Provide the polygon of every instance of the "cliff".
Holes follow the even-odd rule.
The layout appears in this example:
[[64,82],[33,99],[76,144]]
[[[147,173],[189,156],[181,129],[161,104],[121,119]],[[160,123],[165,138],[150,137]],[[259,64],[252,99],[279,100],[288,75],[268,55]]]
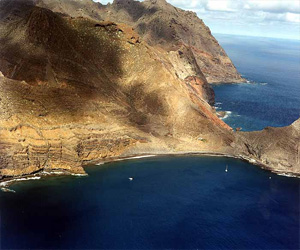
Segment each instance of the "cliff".
[[179,53],[180,60],[189,62],[188,67],[190,67],[194,75],[199,75],[204,74],[209,83],[234,83],[244,81],[229,58],[226,53],[211,33],[210,29],[206,26],[202,20],[197,17],[196,13],[189,11],[185,11],[175,7],[163,0],[146,0],[142,2],[132,0],[130,1],[116,0],[111,4],[101,8],[101,17],[105,19],[115,20],[119,22],[124,22],[134,27],[141,36],[145,40],[152,46],[157,46],[165,50],[172,56]]
[[0,77],[1,92],[0,101],[1,110],[0,117],[0,173],[1,177],[18,176],[43,171],[63,170],[76,173],[83,173],[82,165],[92,161],[130,154],[154,152],[177,152],[201,150],[207,151],[213,149],[217,151],[227,152],[233,139],[230,127],[218,119],[213,108],[208,104],[209,88],[206,81],[196,78],[183,80],[177,76],[176,70],[167,53],[151,47],[140,39],[138,34],[129,26],[112,22],[100,22],[85,18],[68,17],[33,5],[23,1],[1,1],[0,37],[0,69],[4,75]]
[[289,126],[279,128],[267,127],[262,131],[237,133],[237,151],[247,157],[251,158],[253,162],[273,171],[273,172],[291,174],[300,176],[300,119],[299,119]]
[[[72,173],[83,174],[85,164],[112,158],[143,154],[195,153],[206,152],[245,158],[271,168],[276,171],[299,173],[299,122],[287,128],[269,128],[261,132],[241,133],[234,133],[230,127],[217,117],[214,109],[210,104],[214,104],[214,94],[199,66],[193,48],[185,44],[178,49],[176,39],[173,48],[167,48],[167,43],[162,42],[155,44],[126,24],[113,21],[99,21],[98,15],[110,8],[117,7],[98,5],[90,1],[59,1],[59,5],[52,5],[58,12],[51,11],[50,0],[40,0],[36,1],[18,0],[13,1],[1,0],[0,5],[0,84],[1,89],[0,98],[0,179],[46,171],[50,172],[58,170]],[[88,6],[82,11],[84,15],[66,15],[75,2],[79,6]],[[162,5],[171,8],[165,1],[145,1],[142,6]],[[93,18],[90,17],[89,4],[99,9]],[[45,4],[49,8],[37,7]],[[135,2],[128,1],[128,4],[139,4]],[[112,5],[118,6],[119,0]],[[168,45],[173,46],[171,40]]]
[[169,4],[164,0],[146,0],[141,2],[133,0],[115,0],[113,4],[103,5],[96,3],[91,0],[66,0],[62,1],[56,0],[35,0],[35,4],[42,7],[50,9],[55,12],[61,13],[75,17],[88,17],[97,20],[108,20],[120,23],[125,23],[133,27],[146,42],[152,46],[156,46],[162,49],[168,53],[171,62],[183,64],[185,65],[178,75],[183,79],[189,76],[194,75],[202,78],[203,74],[209,83],[234,83],[243,82],[244,80],[237,71],[229,57],[211,33],[210,29],[206,26],[202,20],[197,17],[196,13],[189,11],[184,11]]

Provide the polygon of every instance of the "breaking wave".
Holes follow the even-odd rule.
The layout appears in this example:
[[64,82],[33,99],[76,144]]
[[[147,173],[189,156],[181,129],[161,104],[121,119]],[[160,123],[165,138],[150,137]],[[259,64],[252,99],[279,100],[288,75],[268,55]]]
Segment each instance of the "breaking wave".
[[42,178],[38,176],[34,176],[32,177],[25,177],[16,179],[8,180],[9,181],[0,182],[0,187],[1,191],[6,192],[10,192],[15,193],[15,191],[11,189],[7,188],[10,185],[16,182],[24,181],[35,180],[41,179]]
[[232,111],[225,111],[225,116],[221,118],[222,120],[226,119],[230,116],[232,115]]

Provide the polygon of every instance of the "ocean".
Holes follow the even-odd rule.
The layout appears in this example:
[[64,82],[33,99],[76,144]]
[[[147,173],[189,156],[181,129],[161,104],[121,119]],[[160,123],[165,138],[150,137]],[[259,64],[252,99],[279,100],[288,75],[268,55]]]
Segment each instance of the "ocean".
[[[300,179],[276,175],[240,160],[218,157],[180,156],[182,157],[166,157],[131,160],[87,167],[88,177],[52,177],[34,181],[20,182],[12,186],[16,193],[0,193],[1,215],[1,249],[299,249],[299,189]],[[224,171],[228,165],[228,172]],[[128,180],[133,177],[133,181]]]
[[[15,193],[0,192],[0,249],[300,249],[299,229],[300,179],[279,176],[242,161],[223,157],[191,156],[170,156],[153,158],[129,160],[87,167],[88,177],[61,176],[44,178],[38,180],[17,182],[10,187]],[[288,125],[299,117],[299,43],[291,41],[218,35],[216,36],[226,50],[243,76],[249,80],[248,84],[214,85],[219,110],[230,111],[225,119],[232,127],[241,127],[245,130],[257,130],[269,126],[283,126]]]
[[243,131],[253,131],[260,130],[268,126],[280,127],[289,125],[300,117],[300,41],[268,38],[224,35],[218,34],[214,34],[221,45],[225,50],[243,77],[247,79],[250,83],[238,84],[222,84],[213,86],[216,94],[216,107],[218,111],[228,111],[227,115],[224,121],[234,128],[241,127]]

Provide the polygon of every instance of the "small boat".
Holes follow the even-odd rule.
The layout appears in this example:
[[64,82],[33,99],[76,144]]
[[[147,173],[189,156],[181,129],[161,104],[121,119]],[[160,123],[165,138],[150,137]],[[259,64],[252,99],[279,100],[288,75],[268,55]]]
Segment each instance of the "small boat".
[[130,177],[129,180],[132,181],[135,179],[132,177]]
[[226,172],[228,172],[228,165],[226,165],[225,173]]

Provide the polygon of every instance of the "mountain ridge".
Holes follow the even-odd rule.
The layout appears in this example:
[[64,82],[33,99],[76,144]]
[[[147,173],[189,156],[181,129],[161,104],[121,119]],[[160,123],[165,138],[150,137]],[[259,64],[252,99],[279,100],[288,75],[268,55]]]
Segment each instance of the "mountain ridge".
[[[0,144],[1,177],[6,177],[46,170],[52,171],[57,169],[78,172],[85,162],[122,155],[137,143],[141,148],[165,152],[188,150],[199,148],[226,148],[234,138],[227,132],[232,129],[218,118],[214,110],[205,99],[209,96],[206,92],[209,87],[204,79],[195,78],[185,81],[176,76],[176,70],[164,51],[160,51],[139,40],[138,35],[128,25],[109,22],[100,22],[87,18],[76,18],[64,16],[43,8],[25,4],[14,5],[3,2],[0,24],[0,44],[1,52],[0,69],[3,74],[0,80],[4,95],[1,97]],[[207,142],[196,139],[199,137],[206,138]]]
[[[50,9],[55,12],[60,12],[70,16],[81,17],[88,17],[98,20],[108,20],[120,23],[125,23],[133,27],[146,42],[152,46],[157,46],[171,54],[180,53],[179,60],[188,61],[193,69],[193,74],[197,76],[205,75],[208,82],[213,83],[237,83],[245,81],[240,75],[226,53],[212,35],[210,30],[204,23],[194,12],[182,10],[171,5],[165,1],[146,0],[142,2],[131,0],[132,1],[116,0],[111,4],[104,5],[88,0],[83,3],[81,1],[67,0],[63,2],[55,0],[56,4],[53,4],[54,0],[39,0],[34,4]],[[74,7],[74,3],[79,3],[85,6],[85,8]]]
[[[129,25],[112,21],[103,21],[81,16],[75,17],[37,6],[36,2],[21,0],[10,1],[2,0],[0,4],[0,81],[1,90],[0,101],[0,179],[15,177],[41,172],[63,171],[67,173],[85,174],[83,166],[96,162],[134,155],[149,154],[170,154],[211,152],[221,155],[227,155],[252,160],[275,171],[300,173],[298,144],[299,128],[296,123],[287,128],[269,129],[260,132],[236,133],[225,123],[217,117],[215,109],[211,106],[214,102],[213,92],[198,64],[191,62],[196,59],[191,48],[183,46],[180,50],[169,51],[159,46],[151,46]],[[281,151],[275,155],[267,148],[274,148],[279,142]],[[284,146],[290,143],[289,147]]]

